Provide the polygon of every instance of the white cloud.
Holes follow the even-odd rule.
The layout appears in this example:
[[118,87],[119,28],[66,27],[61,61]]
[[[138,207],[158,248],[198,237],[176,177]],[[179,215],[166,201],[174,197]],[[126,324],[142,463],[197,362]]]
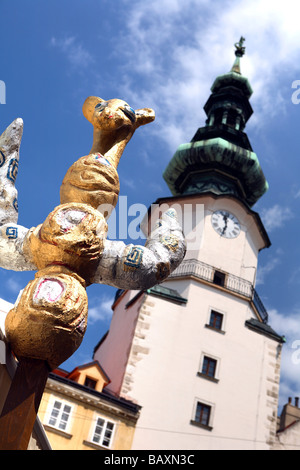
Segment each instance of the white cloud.
[[99,321],[102,322],[106,322],[110,320],[112,315],[112,311],[111,307],[113,304],[114,299],[112,297],[106,296],[101,297],[103,298],[93,298],[92,303],[92,304],[89,308],[88,313],[88,317],[89,323],[93,324],[94,323]]
[[131,189],[135,189],[137,188],[136,181],[132,179],[126,178],[123,181],[124,185],[130,188]]
[[274,257],[270,260],[263,266],[258,266],[256,281],[256,285],[259,285],[264,284],[265,278],[277,267],[280,262],[280,258],[277,256],[275,257]]
[[289,278],[288,281],[289,284],[299,284],[300,282],[300,268],[298,267],[297,267],[292,270]]
[[300,339],[300,330],[299,313],[300,313],[297,309],[292,313],[289,314],[289,315],[278,312],[276,309],[269,309],[268,311],[269,315],[270,323],[274,329],[279,334],[286,336],[287,340],[293,340],[296,336],[296,338]]
[[287,220],[293,219],[293,214],[291,210],[287,207],[283,207],[276,203],[275,205],[268,209],[263,209],[261,213],[261,217],[267,231],[270,232],[275,229],[282,227]]
[[6,288],[12,293],[14,294],[18,294],[23,287],[19,281],[13,277],[9,277],[5,283]]
[[53,36],[50,41],[50,46],[55,47],[63,53],[64,53],[66,57],[72,66],[79,68],[85,65],[85,67],[94,61],[93,57],[88,50],[84,48],[82,44],[78,42],[74,36],[70,36],[62,39],[59,39]]
[[288,314],[281,313],[274,309],[268,310],[270,324],[277,333],[286,337],[286,343],[283,345],[281,363],[281,373],[280,396],[280,407],[287,402],[289,396],[299,396],[300,384],[300,324],[299,320],[300,312],[297,308],[292,312]]
[[[297,79],[300,54],[300,29],[298,23],[300,5],[294,1],[276,2],[269,0],[222,1],[210,2],[206,0],[188,0],[184,2],[172,0],[154,0],[147,2],[140,0],[132,0],[128,5],[126,20],[128,31],[121,53],[126,54],[128,71],[135,71],[139,84],[138,96],[132,82],[127,76],[123,86],[124,94],[141,106],[153,106],[162,125],[153,128],[173,150],[181,143],[190,140],[197,127],[204,125],[204,116],[202,108],[209,95],[209,90],[215,77],[230,70],[234,57],[234,43],[243,35],[246,39],[246,54],[242,61],[242,73],[249,78],[254,91],[252,102],[255,112],[250,121],[253,125],[260,123],[274,115],[283,113],[288,103],[283,94],[281,83],[287,72],[294,72]],[[182,120],[182,116],[186,116],[186,121]]]

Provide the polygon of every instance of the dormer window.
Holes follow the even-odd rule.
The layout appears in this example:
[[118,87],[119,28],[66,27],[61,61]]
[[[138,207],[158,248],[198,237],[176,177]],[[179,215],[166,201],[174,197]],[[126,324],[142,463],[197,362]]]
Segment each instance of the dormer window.
[[84,384],[85,386],[90,388],[92,389],[96,389],[97,381],[97,380],[91,378],[87,376],[86,376]]

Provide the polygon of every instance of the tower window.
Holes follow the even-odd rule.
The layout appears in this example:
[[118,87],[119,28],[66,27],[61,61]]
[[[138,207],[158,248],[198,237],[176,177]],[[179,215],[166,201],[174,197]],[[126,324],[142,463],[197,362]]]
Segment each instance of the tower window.
[[234,112],[229,112],[228,115],[226,124],[231,127],[235,128],[237,119],[237,114]]
[[214,116],[215,116],[214,123],[216,125],[218,125],[222,123],[223,111],[222,109],[217,109]]
[[211,409],[211,407],[202,403],[198,402],[197,405],[196,412],[195,421],[203,425],[209,426],[209,421]]
[[217,330],[221,330],[222,329],[223,319],[223,314],[220,313],[213,310],[212,310],[210,315],[210,319],[209,324],[208,326]]
[[219,381],[216,377],[217,370],[218,360],[213,358],[206,355],[202,356],[202,361],[201,370],[196,374],[200,377],[218,384]]
[[201,373],[206,376],[214,379],[216,370],[217,362],[216,360],[206,356],[204,356],[203,364]]
[[214,273],[213,283],[220,286],[224,286],[225,284],[225,273],[216,270]]
[[197,401],[196,406],[196,408],[194,414],[194,418],[190,423],[194,425],[199,426],[206,429],[207,430],[212,430],[212,427],[210,426],[211,418],[211,414],[212,408],[211,406],[201,402]]

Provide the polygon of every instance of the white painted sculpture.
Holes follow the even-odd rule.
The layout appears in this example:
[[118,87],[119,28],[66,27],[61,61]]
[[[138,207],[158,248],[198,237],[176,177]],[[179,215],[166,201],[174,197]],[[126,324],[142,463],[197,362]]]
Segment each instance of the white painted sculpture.
[[18,194],[15,185],[18,170],[19,160],[19,150],[21,142],[23,130],[23,122],[21,118],[14,120],[0,137],[0,232],[0,267],[5,269],[18,271],[35,270],[36,266],[27,259],[23,252],[23,242],[25,237],[28,232],[28,229],[17,224],[18,220]]

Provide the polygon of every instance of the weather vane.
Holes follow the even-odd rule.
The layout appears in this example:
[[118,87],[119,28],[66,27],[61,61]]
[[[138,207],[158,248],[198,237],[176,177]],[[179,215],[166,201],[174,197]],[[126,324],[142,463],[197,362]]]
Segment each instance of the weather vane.
[[17,271],[36,270],[35,279],[29,282],[8,314],[5,321],[5,331],[7,342],[18,360],[19,366],[0,417],[0,449],[26,449],[28,444],[39,403],[49,373],[72,355],[80,345],[87,327],[88,305],[86,287],[93,283],[107,284],[118,288],[142,290],[147,289],[163,281],[181,262],[185,254],[185,240],[174,209],[170,209],[164,213],[149,236],[144,247],[106,239],[108,227],[107,220],[118,201],[119,189],[118,164],[124,149],[138,127],[149,123],[155,119],[154,110],[147,108],[134,110],[125,101],[117,99],[105,100],[93,96],[86,99],[83,105],[83,114],[94,126],[93,146],[89,154],[78,159],[68,170],[63,180],[60,191],[60,204],[51,212],[43,223],[29,230],[17,224],[18,215],[17,192],[15,187],[23,125],[22,119],[15,120],[0,137],[0,174],[1,194],[5,196],[0,199],[0,268]]
[[245,47],[243,45],[244,41],[245,43],[245,38],[241,36],[240,41],[234,44],[236,49],[235,51],[235,55],[238,57],[242,57],[245,53]]

